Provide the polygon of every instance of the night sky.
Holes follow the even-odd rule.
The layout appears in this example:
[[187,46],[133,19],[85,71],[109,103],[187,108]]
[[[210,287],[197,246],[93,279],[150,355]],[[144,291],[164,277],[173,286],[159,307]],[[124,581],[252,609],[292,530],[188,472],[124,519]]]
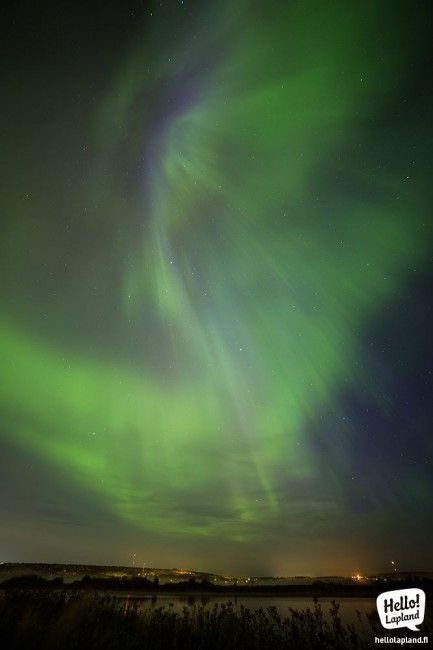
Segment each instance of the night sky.
[[254,574],[351,574],[383,571],[432,569],[433,502],[432,203],[432,4],[419,1],[305,1],[121,2],[12,2],[1,27],[0,450],[0,561],[85,562],[175,567]]

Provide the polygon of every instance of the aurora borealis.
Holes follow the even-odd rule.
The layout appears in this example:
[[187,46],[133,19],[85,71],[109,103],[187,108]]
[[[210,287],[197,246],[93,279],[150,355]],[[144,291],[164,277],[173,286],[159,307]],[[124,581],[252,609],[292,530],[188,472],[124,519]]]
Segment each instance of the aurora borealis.
[[431,164],[431,8],[420,2],[183,2],[52,5],[17,4],[10,12],[3,48],[3,126],[0,348],[1,492],[0,560],[130,563],[133,555],[150,565],[280,574],[326,574],[387,570],[393,558],[406,570],[430,568],[432,484],[431,393]]

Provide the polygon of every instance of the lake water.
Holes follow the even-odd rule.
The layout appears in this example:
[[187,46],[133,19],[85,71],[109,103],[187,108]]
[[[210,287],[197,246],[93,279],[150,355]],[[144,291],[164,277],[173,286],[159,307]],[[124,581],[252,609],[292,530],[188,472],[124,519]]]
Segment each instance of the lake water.
[[[123,595],[118,597],[124,601],[135,602],[139,611],[146,608],[171,607],[176,611],[181,611],[183,607],[203,606],[210,609],[216,604],[221,605],[230,602],[235,610],[239,610],[242,606],[251,610],[255,610],[259,608],[265,609],[269,607],[275,607],[281,617],[288,616],[290,608],[298,610],[314,609],[315,605],[312,597],[284,596],[268,596],[258,595],[230,597],[218,595],[184,594],[160,594],[156,596],[148,595],[144,596],[133,594],[129,596]],[[375,598],[343,597],[334,598],[330,597],[323,597],[318,599],[325,617],[329,617],[329,613],[334,599],[339,605],[339,615],[344,623],[355,623],[358,628],[360,623],[357,612],[361,613],[361,624],[369,625],[365,616],[376,609]]]

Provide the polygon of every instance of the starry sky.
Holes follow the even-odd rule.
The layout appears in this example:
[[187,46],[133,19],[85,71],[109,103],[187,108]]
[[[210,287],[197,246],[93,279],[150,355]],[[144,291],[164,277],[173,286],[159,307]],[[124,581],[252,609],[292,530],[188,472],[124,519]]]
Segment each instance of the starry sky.
[[432,570],[432,334],[432,83],[432,7],[423,1],[259,1],[65,2],[14,2],[7,10],[2,29],[0,308],[0,561],[40,561],[132,564],[254,574],[311,575],[367,573],[391,570],[391,560],[402,570]]

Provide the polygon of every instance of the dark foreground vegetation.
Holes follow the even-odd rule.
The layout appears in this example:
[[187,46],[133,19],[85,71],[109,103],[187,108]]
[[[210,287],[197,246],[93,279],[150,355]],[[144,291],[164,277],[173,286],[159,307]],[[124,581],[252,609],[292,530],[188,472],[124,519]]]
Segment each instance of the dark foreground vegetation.
[[[5,650],[119,650],[221,650],[253,650],[296,649],[347,650],[374,647],[374,635],[383,636],[384,631],[378,623],[376,614],[366,617],[363,625],[359,614],[359,625],[346,625],[340,620],[338,603],[334,603],[328,615],[316,601],[312,610],[287,610],[287,617],[281,617],[275,607],[253,611],[242,607],[237,610],[230,604],[209,607],[184,607],[182,611],[175,611],[172,606],[138,609],[137,600],[120,600],[113,597],[80,593],[76,591],[24,591],[8,590],[0,594],[0,646]],[[432,622],[422,625],[422,635],[432,635]]]

